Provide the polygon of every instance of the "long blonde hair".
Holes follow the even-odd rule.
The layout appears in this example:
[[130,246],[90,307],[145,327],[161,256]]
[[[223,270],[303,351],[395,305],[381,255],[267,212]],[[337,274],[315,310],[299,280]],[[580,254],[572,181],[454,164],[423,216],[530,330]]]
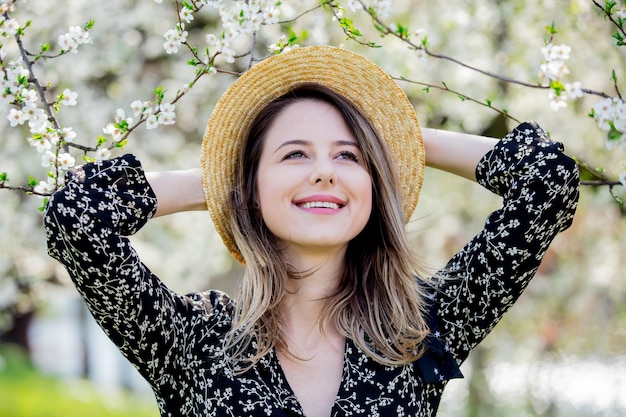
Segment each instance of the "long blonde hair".
[[405,364],[418,359],[422,351],[422,341],[429,332],[424,319],[425,296],[418,281],[419,265],[408,245],[395,165],[385,144],[365,117],[344,97],[329,89],[315,84],[305,84],[269,104],[254,120],[238,162],[237,176],[231,199],[230,220],[237,244],[246,262],[246,268],[237,299],[237,307],[225,350],[232,361],[248,369],[273,348],[288,349],[282,329],[280,306],[285,295],[287,280],[303,278],[307,272],[297,271],[286,262],[276,238],[265,225],[257,204],[256,175],[265,135],[279,111],[298,100],[321,100],[337,108],[358,142],[366,167],[372,178],[372,213],[364,229],[348,245],[345,257],[345,268],[336,292],[325,300],[326,305],[319,324],[334,323],[343,335],[351,339],[369,356],[382,364],[393,365]]

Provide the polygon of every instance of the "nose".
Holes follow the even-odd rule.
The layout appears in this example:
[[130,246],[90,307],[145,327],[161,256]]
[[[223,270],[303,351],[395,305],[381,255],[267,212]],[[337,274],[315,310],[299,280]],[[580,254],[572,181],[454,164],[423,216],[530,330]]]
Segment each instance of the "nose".
[[317,158],[314,163],[312,169],[310,179],[311,184],[325,183],[332,184],[336,184],[336,175],[335,168],[331,160],[327,158]]

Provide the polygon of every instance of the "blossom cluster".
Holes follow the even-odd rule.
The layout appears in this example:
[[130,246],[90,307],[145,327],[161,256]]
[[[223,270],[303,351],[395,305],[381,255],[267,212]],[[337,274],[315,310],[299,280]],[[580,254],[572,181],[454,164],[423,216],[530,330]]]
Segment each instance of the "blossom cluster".
[[[236,52],[232,46],[234,41],[242,35],[251,34],[259,30],[263,25],[277,24],[280,13],[278,8],[280,1],[253,0],[228,2],[221,0],[197,0],[190,2],[185,2],[179,13],[180,20],[188,24],[194,20],[194,13],[206,6],[210,6],[219,10],[222,23],[222,30],[219,35],[211,34],[206,35],[206,42],[212,51],[223,56],[228,64],[235,61]],[[164,48],[168,54],[177,53],[180,46],[186,41],[188,34],[183,23],[179,23],[175,29],[168,30],[164,35],[165,39]],[[163,0],[154,0],[159,4]]]
[[[154,105],[149,101],[134,100],[131,104],[132,117],[127,117],[123,108],[117,109],[113,124],[112,122],[102,129],[104,133],[112,136],[114,143],[119,144],[124,138],[129,129],[134,124],[145,122],[147,129],[154,129],[161,125],[171,125],[175,123],[176,118],[175,105],[171,103],[162,103]],[[107,159],[110,155],[110,151],[105,148],[100,148],[96,153],[96,159]]]
[[547,80],[550,84],[549,98],[551,108],[555,111],[567,106],[567,99],[575,99],[583,96],[582,84],[578,81],[571,83],[563,83],[561,79],[570,73],[568,68],[566,62],[570,57],[571,48],[567,45],[556,45],[549,43],[540,49],[543,56],[543,61],[540,67],[539,77],[543,80]]
[[60,35],[58,39],[58,44],[61,48],[61,52],[64,53],[70,52],[75,54],[78,50],[79,45],[91,43],[91,39],[88,31],[78,26],[72,26],[67,33]]
[[[49,170],[48,178],[34,187],[36,192],[43,193],[48,193],[53,190],[64,177],[64,173],[75,165],[75,159],[62,146],[75,140],[76,134],[71,127],[59,127],[50,113],[52,108],[58,108],[62,106],[75,106],[77,102],[77,93],[67,89],[57,96],[54,102],[48,102],[46,97],[42,97],[33,82],[31,74],[21,57],[9,60],[9,52],[2,43],[0,47],[0,65],[2,69],[0,77],[0,111],[4,112],[8,109],[7,119],[11,127],[27,126],[30,134],[26,141],[41,155],[41,165]],[[63,53],[75,51],[78,45],[89,42],[89,33],[78,27],[71,27],[67,33],[58,39]],[[14,2],[2,1],[0,5],[0,11],[4,11],[0,19],[0,26],[2,30],[2,37],[7,38],[18,35],[21,27],[17,20],[8,17],[8,13],[14,10]]]
[[242,35],[252,34],[260,29],[262,25],[277,24],[280,13],[277,7],[281,2],[275,1],[254,0],[249,2],[237,1],[229,6],[222,4],[219,7],[223,30],[219,36],[212,34],[206,35],[206,41],[210,48],[224,57],[226,63],[234,63],[236,52],[232,46],[234,42]]
[[371,1],[371,4],[367,5],[361,0],[348,0],[348,8],[353,11],[356,11],[362,9],[369,9],[373,11],[376,16],[382,19],[386,19],[390,13],[393,5],[391,0],[375,0]]
[[166,41],[164,42],[163,46],[167,54],[174,54],[178,52],[178,48],[187,40],[188,33],[185,29],[184,24],[178,24],[175,29],[170,29],[163,35]]
[[609,140],[608,144],[611,148],[616,145],[626,149],[626,102],[620,98],[607,97],[599,101],[594,105],[591,113],[600,128],[604,131],[609,132],[609,138],[614,140]]

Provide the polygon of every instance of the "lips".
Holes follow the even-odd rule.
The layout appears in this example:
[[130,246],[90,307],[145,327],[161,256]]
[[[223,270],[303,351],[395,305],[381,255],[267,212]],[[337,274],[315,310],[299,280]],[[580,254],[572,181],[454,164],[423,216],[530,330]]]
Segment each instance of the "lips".
[[345,201],[333,196],[310,196],[306,198],[294,201],[294,204],[301,208],[308,209],[316,208],[329,209],[334,209],[334,210],[342,208],[346,205]]

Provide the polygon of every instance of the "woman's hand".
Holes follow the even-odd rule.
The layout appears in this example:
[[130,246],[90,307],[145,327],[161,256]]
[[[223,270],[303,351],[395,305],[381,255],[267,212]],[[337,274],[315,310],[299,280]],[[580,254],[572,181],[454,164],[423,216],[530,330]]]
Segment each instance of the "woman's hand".
[[186,170],[157,172],[145,173],[149,183],[157,197],[157,210],[154,217],[185,211],[207,210],[202,184],[201,170],[198,168]]
[[426,157],[426,165],[435,168],[439,169],[476,181],[475,170],[479,161],[499,140],[482,136],[426,128],[422,128]]

